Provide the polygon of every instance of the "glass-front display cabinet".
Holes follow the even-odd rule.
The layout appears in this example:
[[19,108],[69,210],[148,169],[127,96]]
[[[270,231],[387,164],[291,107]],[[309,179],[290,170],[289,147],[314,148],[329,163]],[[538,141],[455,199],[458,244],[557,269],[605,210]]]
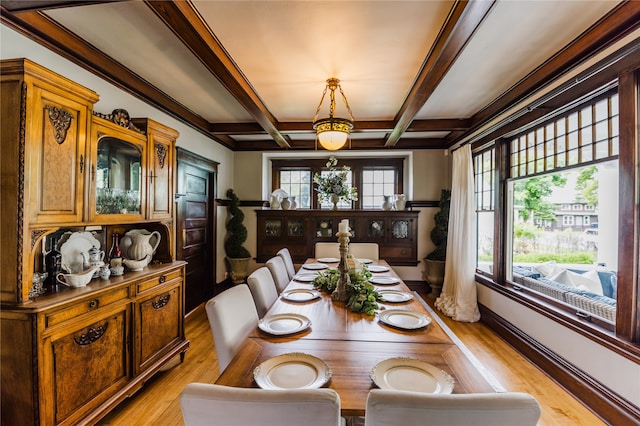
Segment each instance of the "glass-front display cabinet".
[[145,214],[144,209],[146,197],[146,136],[133,130],[120,127],[113,128],[116,124],[94,117],[94,141],[91,154],[92,164],[90,173],[91,187],[89,205],[91,219],[108,222],[117,221],[142,220]]
[[337,242],[338,225],[344,218],[348,220],[351,234],[350,242],[378,243],[380,257],[395,266],[414,266],[418,264],[417,253],[417,235],[419,211],[348,210],[318,210],[300,209],[298,210],[256,210],[257,220],[257,262],[265,262],[283,247],[288,248],[296,263],[302,263],[308,258],[314,257],[315,242]]
[[141,154],[135,146],[115,138],[109,137],[104,137],[98,141],[98,154],[96,170],[96,203],[95,208],[97,214],[141,214],[141,209],[140,197],[141,193]]

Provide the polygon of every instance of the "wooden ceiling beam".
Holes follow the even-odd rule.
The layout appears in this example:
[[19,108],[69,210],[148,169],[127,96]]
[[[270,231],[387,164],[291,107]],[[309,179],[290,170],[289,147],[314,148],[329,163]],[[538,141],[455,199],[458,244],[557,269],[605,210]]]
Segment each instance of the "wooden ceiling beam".
[[209,122],[150,84],[150,83],[85,41],[40,12],[22,12],[14,14],[5,9],[4,2],[0,7],[0,21],[4,24],[81,67],[128,93],[163,111],[197,130],[210,137]]
[[103,3],[107,3],[124,1],[126,0],[3,0],[2,4],[9,12],[32,11],[62,8],[89,5]]
[[467,130],[471,125],[471,121],[468,119],[431,119],[427,120],[413,120],[406,130],[408,132],[433,131],[448,131]]
[[256,120],[281,148],[290,148],[287,139],[280,133],[276,120],[230,57],[194,7],[191,2],[183,1],[170,2],[145,0],[146,4],[185,45],[234,97]]
[[411,124],[417,114],[435,90],[454,62],[486,16],[494,5],[494,1],[457,1],[454,5],[447,21],[436,39],[434,46],[427,56],[415,81],[396,118],[397,123],[386,142],[387,147],[395,145]]
[[[470,120],[464,119],[431,119],[429,120],[414,120],[406,131],[411,132],[448,131],[467,130],[470,126]],[[212,123],[209,127],[209,131],[216,134],[239,135],[266,134],[265,130],[257,122],[248,122],[246,123]],[[374,121],[359,121],[354,124],[354,133],[373,132],[391,132],[395,126],[395,122],[388,120],[376,120]],[[306,122],[278,122],[278,130],[282,133],[300,133],[313,134],[314,132],[310,124]]]

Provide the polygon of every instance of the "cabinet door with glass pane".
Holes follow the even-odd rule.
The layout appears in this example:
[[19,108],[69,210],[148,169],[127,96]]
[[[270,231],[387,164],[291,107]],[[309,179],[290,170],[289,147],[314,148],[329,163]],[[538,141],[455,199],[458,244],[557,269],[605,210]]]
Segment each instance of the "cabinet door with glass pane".
[[146,135],[130,130],[126,132],[116,124],[95,117],[92,134],[90,182],[89,205],[89,216],[92,221],[100,221],[106,223],[139,220],[144,219],[146,202]]
[[257,254],[256,261],[263,262],[276,255],[281,248],[288,248],[291,254],[298,262],[302,261],[311,255],[310,242],[310,235],[314,232],[311,228],[315,225],[314,221],[309,219],[309,215],[308,211],[297,211],[266,210],[262,211],[258,211],[257,220]]

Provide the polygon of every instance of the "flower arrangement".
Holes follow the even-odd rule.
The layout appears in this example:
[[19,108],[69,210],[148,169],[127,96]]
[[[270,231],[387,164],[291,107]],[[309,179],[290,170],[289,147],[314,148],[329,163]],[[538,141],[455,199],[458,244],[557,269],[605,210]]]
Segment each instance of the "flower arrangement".
[[[344,166],[340,169],[337,168],[337,157],[331,156],[326,164],[327,168],[329,168],[329,172],[324,175],[316,173],[313,178],[314,183],[317,185],[315,189],[318,193],[318,199],[320,202],[329,201],[335,204],[339,201],[357,201],[357,187],[347,186],[347,177],[350,170],[349,166]],[[337,198],[337,200],[332,196],[334,193]]]
[[[347,287],[349,298],[345,305],[355,313],[363,313],[370,316],[374,315],[379,306],[377,302],[381,300],[380,296],[373,285],[368,282],[372,275],[365,266],[362,271],[349,270],[349,275],[350,281]],[[335,290],[341,273],[336,269],[329,269],[319,273],[312,282],[315,288],[330,294]]]

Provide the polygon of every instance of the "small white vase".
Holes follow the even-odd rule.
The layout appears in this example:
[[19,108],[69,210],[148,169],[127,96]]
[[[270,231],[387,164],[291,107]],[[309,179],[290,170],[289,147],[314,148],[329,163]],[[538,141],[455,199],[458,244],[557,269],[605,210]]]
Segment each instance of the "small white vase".
[[385,195],[383,196],[384,200],[382,205],[382,209],[385,210],[391,210],[392,206],[392,204],[390,200],[390,196]]
[[291,196],[290,210],[295,210],[297,207],[296,197],[295,196]]

